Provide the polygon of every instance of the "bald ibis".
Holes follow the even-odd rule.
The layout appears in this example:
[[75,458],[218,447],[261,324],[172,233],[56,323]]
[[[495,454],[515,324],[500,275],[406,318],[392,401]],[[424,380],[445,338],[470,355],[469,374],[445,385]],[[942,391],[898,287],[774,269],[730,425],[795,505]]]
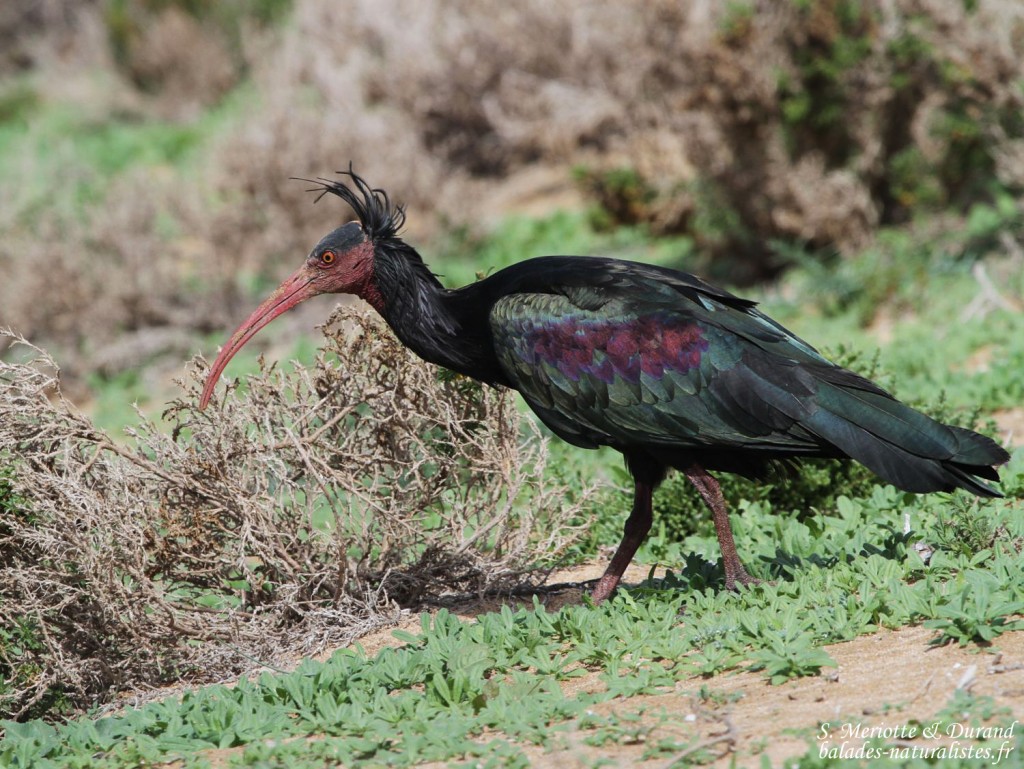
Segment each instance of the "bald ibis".
[[611,446],[623,454],[636,487],[622,540],[591,596],[597,603],[611,595],[652,524],[652,494],[670,467],[684,472],[711,511],[723,558],[726,588],[753,583],[737,554],[722,493],[710,470],[757,477],[774,461],[810,457],[853,458],[886,481],[911,492],[949,491],[960,487],[978,496],[1000,496],[980,479],[999,481],[994,467],[1008,460],[1007,452],[990,439],[969,430],[942,424],[899,402],[872,382],[836,365],[745,300],[681,271],[611,258],[548,256],[525,260],[460,289],[445,289],[413,248],[399,236],[406,214],[384,191],[372,188],[350,169],[345,180],[318,180],[318,200],[329,192],[347,203],[358,218],[328,233],[312,250],[302,266],[238,327],[211,367],[199,405],[205,407],[226,364],[262,327],[306,299],[324,293],[350,293],[365,299],[384,319],[403,343],[425,360],[491,385],[516,389],[545,425],[567,442],[585,448]]

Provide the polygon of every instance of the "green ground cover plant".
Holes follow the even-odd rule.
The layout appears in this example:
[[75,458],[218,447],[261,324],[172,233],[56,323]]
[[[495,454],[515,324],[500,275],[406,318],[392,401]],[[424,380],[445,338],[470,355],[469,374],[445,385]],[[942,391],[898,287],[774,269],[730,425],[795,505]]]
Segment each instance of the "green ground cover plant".
[[[555,749],[574,728],[596,742],[630,735],[629,723],[586,717],[587,709],[602,701],[670,690],[677,681],[739,669],[759,670],[772,683],[822,673],[835,663],[821,647],[879,629],[922,623],[937,630],[936,641],[986,645],[1011,626],[1024,601],[1024,576],[1018,567],[1024,534],[1018,499],[982,505],[997,534],[987,548],[972,553],[938,545],[926,563],[911,545],[917,541],[933,542],[949,501],[939,496],[916,498],[878,486],[868,497],[841,500],[837,516],[811,522],[774,513],[764,503],[750,503],[737,519],[736,535],[753,574],[774,580],[736,594],[721,590],[722,574],[699,561],[714,537],[693,536],[676,545],[688,555],[681,570],[672,569],[598,607],[578,605],[551,612],[535,601],[533,608],[504,608],[467,622],[445,612],[422,616],[420,632],[399,634],[402,645],[368,657],[358,651],[339,651],[326,663],[305,662],[292,674],[265,673],[234,686],[206,688],[110,716],[77,720],[58,726],[6,723],[7,737],[0,744],[0,760],[13,767],[83,766],[120,767],[139,762],[182,761],[185,766],[203,766],[204,750],[235,747],[229,765],[304,766],[332,759],[352,766],[409,765],[428,760],[469,760],[525,766],[524,743]],[[597,674],[602,685],[590,693],[568,695],[558,683],[586,674]],[[898,530],[901,515],[910,512],[915,528],[906,534]],[[1020,451],[1008,473],[1014,478],[1024,472]]]

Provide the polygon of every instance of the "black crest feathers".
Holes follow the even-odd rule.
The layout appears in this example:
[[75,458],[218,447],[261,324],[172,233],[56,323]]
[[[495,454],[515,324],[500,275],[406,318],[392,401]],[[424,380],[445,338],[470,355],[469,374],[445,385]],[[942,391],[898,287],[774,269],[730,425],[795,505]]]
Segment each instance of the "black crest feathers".
[[405,222],[405,214],[404,207],[393,203],[384,189],[373,188],[361,177],[353,172],[351,162],[349,170],[336,172],[350,178],[350,183],[322,178],[315,180],[302,179],[318,185],[309,191],[319,192],[316,202],[328,193],[338,196],[352,209],[364,230],[371,238],[378,241],[397,237]]

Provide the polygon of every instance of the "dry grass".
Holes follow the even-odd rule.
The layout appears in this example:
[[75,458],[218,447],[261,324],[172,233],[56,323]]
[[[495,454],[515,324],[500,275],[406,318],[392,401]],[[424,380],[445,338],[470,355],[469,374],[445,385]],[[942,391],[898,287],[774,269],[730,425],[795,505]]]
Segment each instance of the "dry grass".
[[444,376],[403,349],[378,320],[340,309],[325,328],[326,346],[314,367],[286,374],[274,366],[249,379],[246,395],[221,396],[206,413],[195,409],[200,364],[182,399],[169,406],[176,428],[170,437],[144,421],[130,448],[115,444],[61,398],[55,364],[46,354],[15,339],[34,359],[0,366],[0,445],[14,474],[0,535],[0,627],[23,628],[26,642],[0,645],[0,665],[8,681],[0,706],[8,717],[27,713],[58,691],[76,706],[96,703],[113,692],[185,677],[208,680],[298,651],[308,655],[389,621],[396,603],[411,605],[426,595],[502,587],[527,579],[532,569],[553,561],[577,534],[572,522],[579,509],[562,487],[544,478],[545,446],[535,433],[526,434],[510,395]]

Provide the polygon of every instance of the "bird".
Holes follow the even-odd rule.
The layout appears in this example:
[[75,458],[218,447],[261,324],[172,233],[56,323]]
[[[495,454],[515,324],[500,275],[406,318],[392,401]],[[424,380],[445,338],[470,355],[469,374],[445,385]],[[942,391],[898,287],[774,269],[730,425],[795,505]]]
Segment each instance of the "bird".
[[407,214],[385,191],[372,187],[350,167],[337,177],[311,180],[317,201],[329,193],[344,202],[357,217],[326,234],[311,250],[302,265],[235,330],[209,369],[199,406],[205,409],[226,366],[237,351],[271,321],[313,296],[329,293],[356,294],[381,315],[400,342],[424,360],[492,386],[517,390],[538,418],[559,438],[584,449],[609,446],[622,454],[634,485],[632,504],[619,545],[590,595],[595,605],[611,597],[652,525],[652,494],[672,468],[682,472],[710,510],[721,552],[726,590],[757,583],[738,556],[717,472],[760,478],[772,467],[815,457],[851,459],[864,465],[884,481],[911,493],[963,490],[984,498],[1002,495],[983,481],[998,481],[997,467],[1010,459],[1006,450],[991,439],[968,429],[943,424],[908,406],[871,381],[834,363],[746,300],[687,273],[660,266],[598,256],[540,256],[521,261],[460,288],[446,289],[401,233]]

